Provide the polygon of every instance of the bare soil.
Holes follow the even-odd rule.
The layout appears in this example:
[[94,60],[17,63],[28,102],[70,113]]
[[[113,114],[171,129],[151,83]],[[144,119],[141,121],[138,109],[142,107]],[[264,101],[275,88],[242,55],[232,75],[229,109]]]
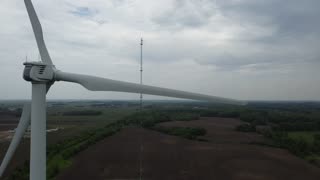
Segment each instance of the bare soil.
[[177,121],[161,123],[160,122],[159,126],[170,127],[196,127],[205,128],[207,131],[206,135],[202,138],[209,140],[210,142],[217,143],[245,143],[247,144],[249,143],[264,142],[268,140],[263,137],[263,135],[255,133],[246,133],[238,131],[235,131],[235,127],[244,123],[237,119],[227,118],[210,118],[206,117],[208,118],[201,118],[200,120],[190,121]]
[[[194,141],[172,136],[149,130],[132,127],[126,128],[116,134],[101,141],[75,156],[73,160],[73,164],[57,177],[58,180],[76,179],[80,180],[117,179],[139,179],[140,173],[143,179],[165,180],[194,179],[241,180],[282,180],[286,179],[297,180],[320,180],[320,169],[314,166],[282,149],[249,144],[253,142],[262,142],[266,140],[263,137],[254,133],[245,133],[234,131],[235,126],[241,123],[239,120],[222,118],[203,118],[197,121],[179,122],[168,122],[160,124],[162,126],[176,126],[199,127],[206,128],[208,134],[203,137],[209,142]],[[141,170],[139,158],[141,155]]]
[[6,131],[11,130],[15,128],[16,128],[17,125],[19,120],[19,117],[14,116],[10,115],[4,115],[0,114],[0,131]]

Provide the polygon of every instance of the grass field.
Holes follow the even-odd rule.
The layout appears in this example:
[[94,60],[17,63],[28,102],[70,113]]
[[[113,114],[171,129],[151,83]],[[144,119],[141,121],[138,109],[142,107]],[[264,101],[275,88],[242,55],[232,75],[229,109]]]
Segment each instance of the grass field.
[[288,132],[288,137],[294,139],[302,139],[309,143],[310,144],[312,144],[314,141],[314,135],[316,134],[320,134],[320,132],[318,131],[298,131],[294,132]]

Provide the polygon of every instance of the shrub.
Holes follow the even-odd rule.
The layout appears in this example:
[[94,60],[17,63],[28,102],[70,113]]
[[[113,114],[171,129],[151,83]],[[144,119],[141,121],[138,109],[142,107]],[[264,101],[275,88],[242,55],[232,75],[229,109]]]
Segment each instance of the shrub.
[[63,115],[68,116],[94,116],[101,115],[102,113],[101,111],[89,110],[86,110],[82,111],[74,111],[64,112]]
[[189,139],[197,139],[197,136],[202,136],[206,134],[206,130],[204,128],[200,128],[182,127],[167,127],[157,126],[159,127],[154,127],[153,130],[154,130],[165,133],[171,135],[183,137]]
[[236,129],[237,131],[248,132],[255,132],[256,131],[255,126],[252,125],[248,123],[244,124],[242,124],[237,126]]

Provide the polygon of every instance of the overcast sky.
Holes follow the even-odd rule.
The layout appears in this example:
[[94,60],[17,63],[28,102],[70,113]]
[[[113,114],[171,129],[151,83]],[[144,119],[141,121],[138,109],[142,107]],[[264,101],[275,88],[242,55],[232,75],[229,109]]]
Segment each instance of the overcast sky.
[[[87,74],[131,82],[139,82],[140,37],[144,38],[144,83],[157,86],[245,100],[320,100],[320,0],[312,0],[170,0],[152,1],[148,0],[32,0],[43,27],[45,41],[51,57],[57,68],[63,71]],[[0,0],[0,76],[2,81],[0,87],[0,99],[31,99],[31,84],[22,79],[23,64],[26,55],[30,60],[39,60],[39,54],[23,0]],[[137,94],[106,92],[90,92],[79,85],[57,81],[48,94],[48,99],[139,99]],[[155,96],[145,96],[149,99],[160,98]]]

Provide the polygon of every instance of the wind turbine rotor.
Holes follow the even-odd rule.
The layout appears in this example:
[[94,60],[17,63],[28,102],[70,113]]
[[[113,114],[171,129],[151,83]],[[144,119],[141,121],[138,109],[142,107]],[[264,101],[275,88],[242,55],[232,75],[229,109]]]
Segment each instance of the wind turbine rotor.
[[44,41],[42,29],[40,22],[33,6],[31,0],[24,0],[35,37],[42,62],[28,62],[24,63],[25,67],[23,74],[24,79],[32,83],[32,92],[31,109],[29,104],[25,105],[17,128],[6,154],[0,166],[0,177],[1,177],[11,158],[23,136],[24,133],[30,122],[30,115],[31,117],[31,130],[30,179],[35,180],[42,180],[46,179],[46,94],[55,81],[64,81],[77,83],[89,90],[94,91],[111,91],[120,92],[139,93],[162,96],[197,100],[236,105],[245,105],[247,102],[232,99],[206,95],[152,86],[138,84],[120,81],[104,78],[86,75],[63,72],[56,69],[52,62]]

